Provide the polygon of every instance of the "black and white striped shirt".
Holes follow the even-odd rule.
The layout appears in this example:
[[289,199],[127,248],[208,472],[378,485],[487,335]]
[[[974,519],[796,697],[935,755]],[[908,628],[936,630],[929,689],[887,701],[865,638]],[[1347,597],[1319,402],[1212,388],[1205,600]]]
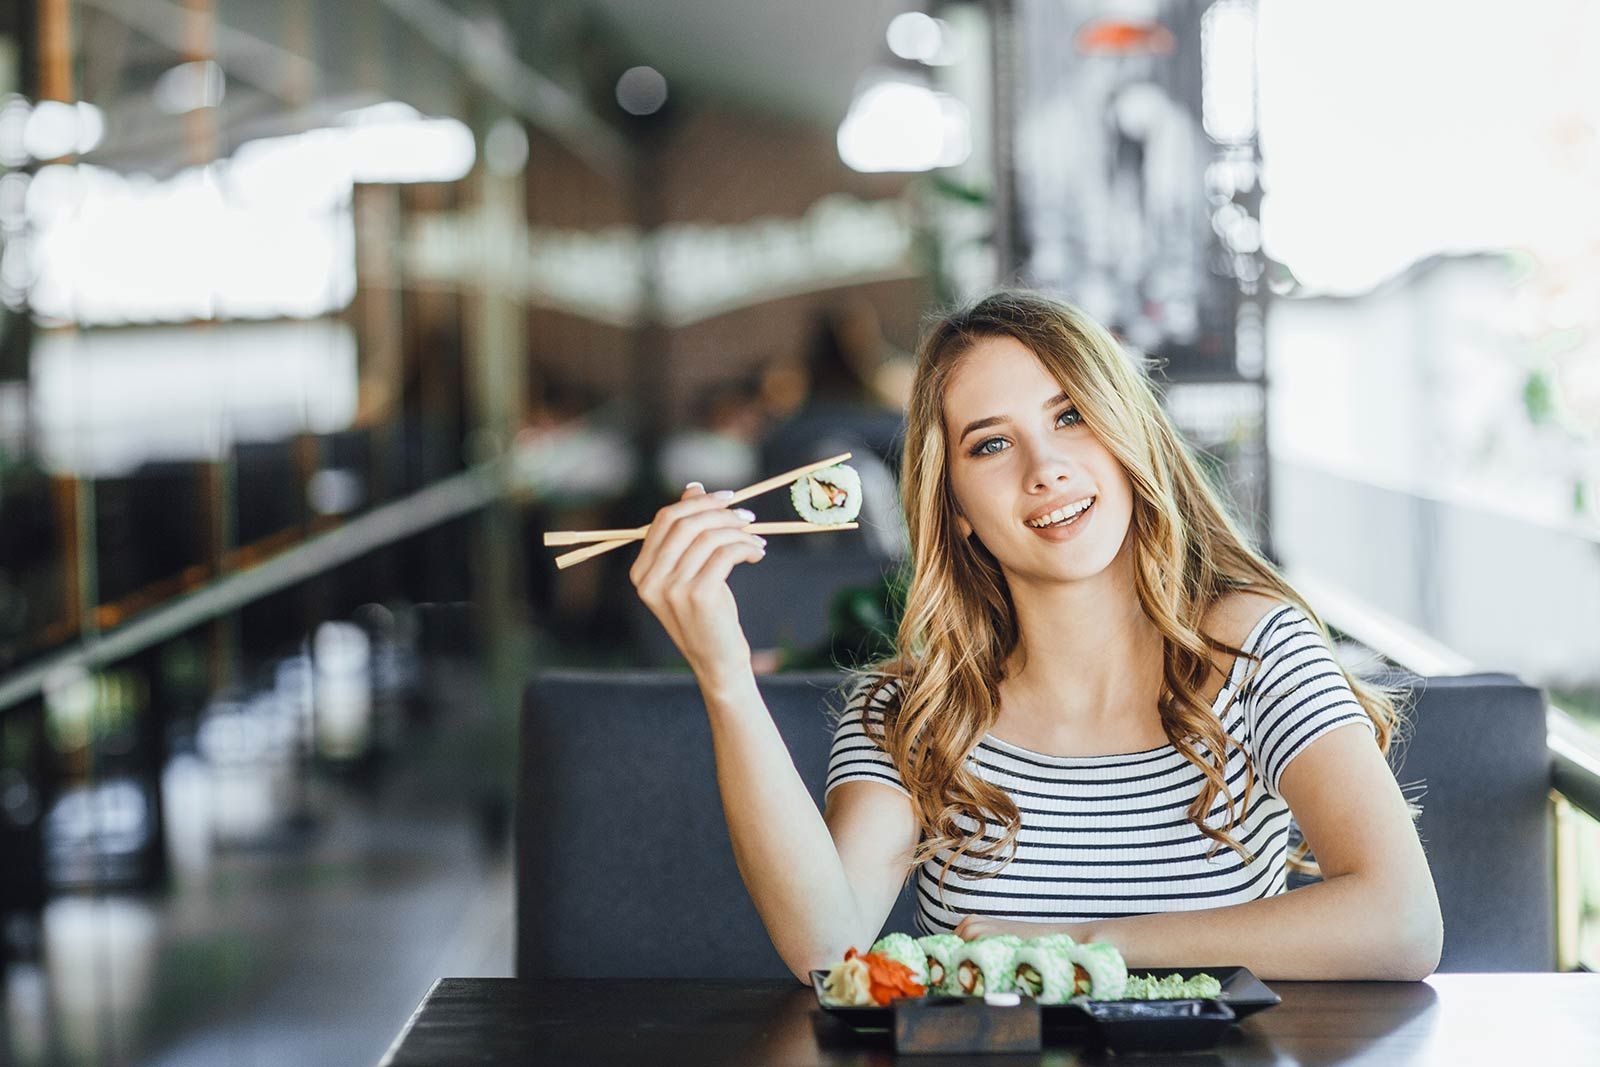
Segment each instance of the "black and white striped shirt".
[[[1315,739],[1346,724],[1371,725],[1318,630],[1297,606],[1283,605],[1259,619],[1242,647],[1263,657],[1261,669],[1224,714],[1224,726],[1254,762],[1257,775],[1249,806],[1231,833],[1257,858],[1247,865],[1234,850],[1222,846],[1207,860],[1213,842],[1188,821],[1187,810],[1204,782],[1201,773],[1171,745],[1129,754],[1081,757],[1047,756],[986,735],[967,759],[975,774],[1009,792],[1021,812],[1021,829],[1014,857],[993,878],[968,878],[980,862],[966,857],[951,868],[941,895],[939,878],[948,850],[924,863],[916,874],[919,926],[926,932],[948,932],[967,914],[1040,922],[1074,922],[1155,912],[1210,909],[1284,892],[1290,812],[1277,787],[1286,766]],[[890,693],[882,692],[868,709],[865,683],[854,692],[835,731],[826,790],[850,781],[879,782],[906,792],[891,759],[863,730],[863,715],[879,724]],[[1243,796],[1246,756],[1234,747],[1225,775],[1236,801]],[[1249,660],[1238,656],[1212,710],[1222,706],[1248,673]],[[1219,794],[1212,826],[1224,824],[1226,811]],[[986,839],[997,840],[998,826],[985,827]],[[958,824],[969,830],[977,825],[963,816]]]

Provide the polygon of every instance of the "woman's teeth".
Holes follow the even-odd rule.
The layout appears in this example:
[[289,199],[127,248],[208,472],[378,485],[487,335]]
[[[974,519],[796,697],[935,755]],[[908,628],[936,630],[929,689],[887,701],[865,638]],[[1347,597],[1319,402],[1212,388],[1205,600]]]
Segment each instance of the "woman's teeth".
[[1040,519],[1027,522],[1030,527],[1037,528],[1068,524],[1088,509],[1098,498],[1090,497],[1074,505],[1059,509]]

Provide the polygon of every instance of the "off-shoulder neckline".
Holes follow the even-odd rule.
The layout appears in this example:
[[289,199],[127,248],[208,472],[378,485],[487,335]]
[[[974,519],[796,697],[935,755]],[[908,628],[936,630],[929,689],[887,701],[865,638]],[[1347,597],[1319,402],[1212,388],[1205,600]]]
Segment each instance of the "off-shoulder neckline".
[[[1182,756],[1170,742],[1150,748],[1133,752],[1090,755],[1059,755],[1041,752],[1004,740],[987,731],[980,740],[979,746],[1056,766],[1113,766],[1125,763],[1153,762],[1161,754]],[[1256,622],[1240,647],[1246,651],[1254,652],[1268,624],[1282,615],[1292,604],[1280,603],[1264,613]],[[1238,687],[1242,679],[1241,671],[1249,661],[1245,656],[1235,656],[1228,678],[1212,704],[1212,711],[1219,713],[1226,700]]]

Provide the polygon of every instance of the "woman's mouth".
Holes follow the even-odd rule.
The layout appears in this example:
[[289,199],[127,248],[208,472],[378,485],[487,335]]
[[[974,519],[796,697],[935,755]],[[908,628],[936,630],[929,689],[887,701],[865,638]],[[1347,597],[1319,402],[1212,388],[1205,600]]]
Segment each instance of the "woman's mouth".
[[1073,525],[1077,520],[1091,509],[1097,498],[1092,496],[1058,509],[1038,519],[1025,521],[1025,525],[1037,530],[1043,530],[1061,528]]

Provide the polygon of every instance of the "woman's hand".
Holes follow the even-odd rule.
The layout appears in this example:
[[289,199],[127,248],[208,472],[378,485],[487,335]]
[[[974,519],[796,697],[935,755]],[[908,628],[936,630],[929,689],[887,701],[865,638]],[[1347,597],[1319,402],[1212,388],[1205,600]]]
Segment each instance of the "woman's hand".
[[969,914],[963,918],[953,931],[957,936],[969,941],[979,938],[1010,934],[1026,939],[1057,933],[1066,932],[1080,942],[1087,939],[1081,936],[1088,924],[1024,922],[983,917]]
[[750,669],[750,647],[740,625],[735,601],[726,581],[735,564],[758,562],[765,554],[765,539],[740,530],[755,519],[751,512],[726,508],[732,492],[709,494],[697,483],[691,483],[680,500],[657,511],[629,576],[643,601],[661,622],[704,687]]

